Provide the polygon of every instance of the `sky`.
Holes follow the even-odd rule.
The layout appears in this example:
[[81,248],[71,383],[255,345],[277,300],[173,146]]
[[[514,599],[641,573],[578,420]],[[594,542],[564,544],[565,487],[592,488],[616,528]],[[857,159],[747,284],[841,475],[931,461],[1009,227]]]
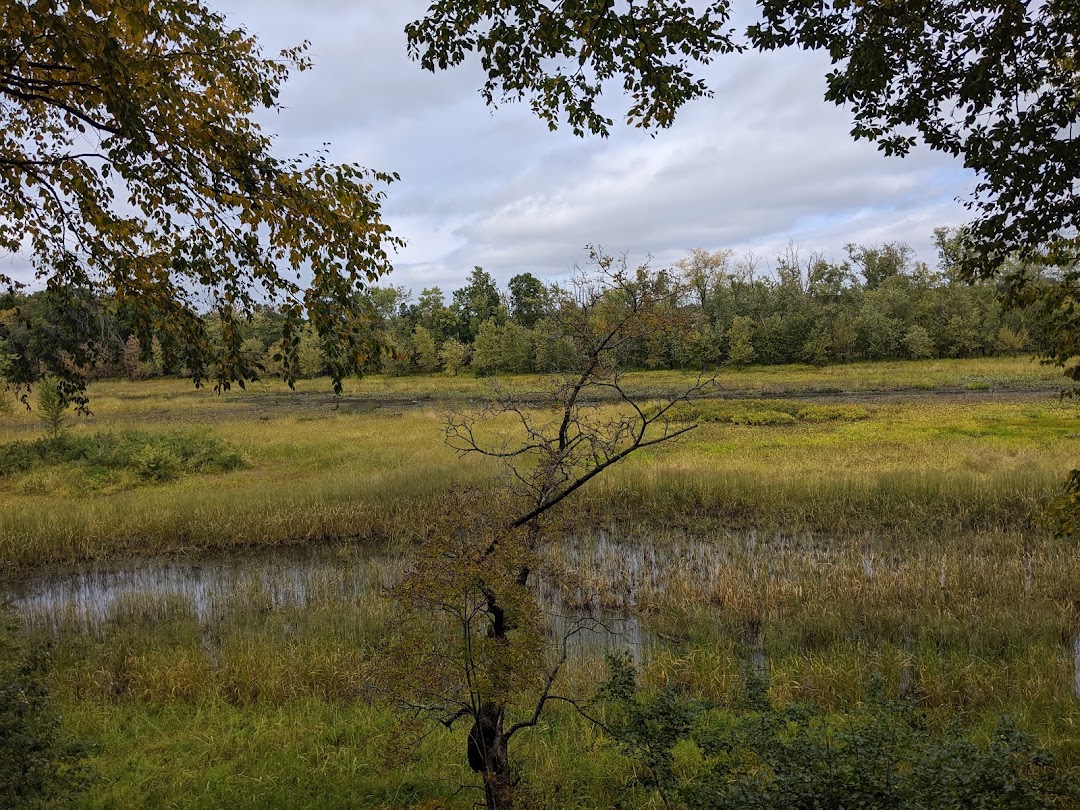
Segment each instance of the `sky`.
[[[975,183],[958,161],[920,149],[903,159],[884,157],[872,143],[852,141],[850,112],[823,101],[828,59],[794,50],[724,56],[700,71],[715,95],[684,106],[672,128],[649,134],[617,124],[609,139],[575,137],[568,131],[552,132],[521,103],[487,107],[478,91],[484,80],[476,62],[433,75],[408,58],[403,27],[427,9],[424,0],[206,0],[235,24],[258,36],[267,55],[308,40],[315,69],[294,75],[282,94],[283,110],[264,116],[263,125],[277,136],[275,150],[282,155],[311,152],[328,141],[330,158],[401,175],[387,190],[383,219],[409,244],[392,258],[396,269],[382,281],[414,291],[438,285],[446,294],[463,285],[473,266],[483,266],[501,285],[522,271],[553,281],[586,260],[585,245],[596,244],[637,264],[650,256],[653,266],[668,266],[694,248],[753,253],[768,263],[792,241],[839,261],[845,243],[873,244],[897,240],[911,244],[921,259],[933,264],[932,229],[964,223],[966,211],[959,202]],[[605,94],[605,112],[618,122],[628,105],[618,85]]]

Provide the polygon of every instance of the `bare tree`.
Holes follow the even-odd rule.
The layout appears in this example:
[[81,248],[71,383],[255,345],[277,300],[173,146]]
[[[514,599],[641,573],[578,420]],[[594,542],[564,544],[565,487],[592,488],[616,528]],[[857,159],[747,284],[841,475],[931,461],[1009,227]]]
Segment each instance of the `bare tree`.
[[[702,374],[678,392],[665,396],[638,397],[626,386],[622,371],[632,348],[661,330],[676,331],[688,325],[677,303],[684,291],[668,271],[652,271],[647,263],[631,269],[626,260],[590,248],[588,266],[576,272],[568,286],[552,289],[558,330],[575,348],[574,358],[538,397],[498,388],[490,402],[473,413],[450,415],[445,440],[463,456],[475,454],[496,460],[502,466],[507,484],[499,495],[458,493],[444,520],[433,529],[397,592],[413,622],[397,643],[395,680],[405,687],[407,706],[450,727],[460,720],[471,721],[466,754],[473,769],[483,775],[487,808],[511,808],[515,789],[508,744],[517,732],[534,726],[550,701],[566,701],[585,711],[574,699],[554,692],[569,640],[596,620],[570,622],[555,656],[546,654],[546,629],[529,578],[542,562],[541,547],[558,533],[552,525],[554,508],[603,471],[640,449],[671,441],[696,427],[674,419],[676,405],[707,392],[716,383]],[[444,632],[439,645],[420,640],[434,626]]]
[[693,248],[688,256],[676,262],[675,266],[688,290],[702,308],[707,307],[710,298],[714,293],[716,288],[724,284],[730,273],[729,266],[735,254],[733,250],[727,249],[711,252],[701,248]]

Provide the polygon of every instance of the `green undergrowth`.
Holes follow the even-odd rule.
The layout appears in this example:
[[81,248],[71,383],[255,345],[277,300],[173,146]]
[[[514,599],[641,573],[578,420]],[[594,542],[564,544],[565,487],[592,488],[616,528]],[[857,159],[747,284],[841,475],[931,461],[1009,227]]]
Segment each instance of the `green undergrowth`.
[[[402,723],[399,716],[383,706],[299,698],[276,705],[236,705],[216,700],[149,706],[124,700],[91,699],[65,704],[68,723],[74,731],[96,737],[99,754],[88,762],[97,777],[89,791],[68,805],[74,808],[162,808],[366,808],[376,810],[473,808],[484,796],[464,757],[466,726],[420,730]],[[597,730],[563,710],[554,711],[554,719],[523,739],[519,752],[521,806],[563,808],[569,810],[613,806],[633,776],[632,764],[601,739]]]
[[790,425],[798,423],[817,423],[839,421],[855,421],[869,418],[869,411],[863,406],[850,404],[822,403],[807,404],[794,401],[752,399],[748,400],[703,400],[677,404],[670,412],[673,419],[684,422],[711,423],[726,423],[755,426]]
[[0,445],[0,478],[7,478],[16,491],[37,495],[66,490],[78,492],[117,491],[135,486],[172,481],[186,475],[224,472],[238,469],[246,465],[243,457],[219,439],[208,434],[187,432],[155,433],[129,430],[117,433],[109,432],[81,433],[66,432],[32,441],[16,441]]
[[662,798],[664,805],[697,810],[784,810],[795,807],[888,807],[900,810],[969,807],[1073,807],[1078,799],[1077,769],[1064,766],[1033,735],[1023,732],[1010,717],[1000,717],[987,735],[955,719],[944,729],[937,728],[910,702],[887,699],[879,682],[872,678],[867,701],[837,713],[810,703],[779,705],[768,696],[768,680],[754,675],[747,677],[744,699],[718,705],[669,685],[651,696],[637,687],[636,669],[628,659],[610,658],[611,675],[602,690],[612,711],[607,730],[644,771],[638,785]]

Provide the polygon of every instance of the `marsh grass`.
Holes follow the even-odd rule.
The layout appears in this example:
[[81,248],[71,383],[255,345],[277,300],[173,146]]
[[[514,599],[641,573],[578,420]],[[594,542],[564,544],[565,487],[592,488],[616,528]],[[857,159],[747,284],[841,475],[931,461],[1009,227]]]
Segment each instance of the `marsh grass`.
[[[207,388],[196,389],[188,379],[168,378],[138,381],[112,380],[92,382],[88,389],[92,417],[72,419],[73,426],[106,422],[121,427],[167,420],[174,426],[277,418],[284,413],[318,415],[331,407],[342,413],[369,413],[382,407],[437,402],[466,402],[489,395],[490,380],[467,375],[456,377],[435,374],[400,377],[377,375],[344,381],[343,397],[334,397],[329,379],[298,380],[294,391],[275,379],[252,382],[244,389],[235,389],[220,395]],[[851,363],[821,368],[812,366],[772,366],[720,371],[716,374],[721,393],[764,398],[776,395],[833,395],[843,393],[911,392],[975,390],[1059,392],[1065,383],[1060,370],[1025,357]],[[687,388],[686,383],[696,378],[696,372],[670,371],[627,372],[624,379],[628,391],[641,396]],[[41,422],[23,407],[0,408],[0,442],[40,434]],[[527,391],[542,391],[546,381],[542,375],[499,375],[500,382]]]
[[[207,806],[409,806],[427,801],[468,808],[475,797],[453,792],[472,777],[459,768],[465,730],[405,729],[382,702],[373,659],[397,609],[384,597],[405,559],[399,551],[358,545],[327,547],[307,560],[296,552],[271,552],[270,563],[251,568],[250,557],[196,557],[182,564],[202,572],[201,584],[184,588],[178,575],[132,581],[90,617],[55,598],[23,605],[28,633],[53,644],[53,683],[76,734],[91,728],[102,747],[96,765],[105,775],[83,806],[154,806],[197,794]],[[1080,762],[1074,727],[1080,720],[1080,704],[1073,695],[1080,573],[1075,548],[1040,533],[989,532],[928,539],[916,546],[873,534],[844,537],[759,531],[637,534],[581,535],[549,549],[549,563],[574,571],[578,589],[563,593],[561,606],[637,617],[644,630],[635,649],[648,685],[678,684],[724,703],[741,698],[749,671],[767,675],[775,701],[812,700],[837,711],[865,700],[871,679],[883,678],[887,694],[913,701],[942,729],[954,718],[988,729],[1006,712],[1069,764]],[[629,763],[569,710],[552,712],[520,752],[531,796],[555,806],[611,806],[633,772]],[[602,644],[573,656],[561,689],[587,697],[604,678]],[[148,784],[145,799],[135,792],[136,778]],[[71,575],[57,574],[55,581],[71,588]]]
[[868,418],[870,412],[862,405],[842,404],[809,404],[792,400],[741,399],[737,400],[703,400],[678,404],[672,410],[672,418],[677,421],[689,423],[725,423],[754,426],[779,426],[794,425],[800,422],[811,423],[838,421],[854,421]]
[[[590,484],[573,503],[577,536],[550,549],[552,566],[570,571],[559,606],[628,617],[637,632],[581,651],[564,672],[567,692],[586,696],[606,677],[602,651],[632,642],[648,686],[676,683],[724,701],[740,696],[748,673],[767,674],[776,700],[811,699],[838,710],[864,699],[871,676],[882,676],[889,693],[916,702],[942,727],[956,716],[989,729],[1004,711],[1072,764],[1080,763],[1078,677],[1080,562],[1074,545],[1050,538],[1041,514],[1080,452],[1080,409],[1045,391],[1057,384],[1056,372],[1023,361],[991,360],[725,372],[723,384],[739,398],[694,403],[688,413],[701,424],[679,444],[645,450]],[[98,740],[98,782],[82,807],[470,807],[477,798],[462,758],[465,730],[401,733],[400,720],[381,701],[372,661],[396,610],[383,596],[436,502],[455,483],[493,486],[496,471],[478,459],[458,459],[440,442],[441,408],[479,395],[481,383],[471,378],[366,378],[335,402],[321,381],[304,382],[295,394],[271,383],[219,398],[191,391],[186,381],[94,384],[94,416],[68,429],[77,441],[97,433],[161,436],[177,430],[208,437],[244,457],[245,466],[101,492],[58,483],[33,494],[0,484],[0,591],[11,597],[30,575],[61,583],[57,599],[22,602],[27,633],[52,645],[53,684],[73,734]],[[559,706],[522,742],[523,788],[537,807],[614,806],[634,776],[632,765],[568,708]],[[126,555],[172,554],[154,565],[222,567],[209,585],[185,589],[178,576],[128,582],[93,615],[61,599],[95,565],[115,576]],[[0,415],[0,442],[33,441],[41,429],[23,411]],[[664,372],[633,378],[642,393],[671,386],[679,374]],[[259,553],[280,561],[254,573],[242,567]],[[299,571],[295,554],[323,561]],[[206,550],[243,548],[223,558]],[[78,563],[51,572],[45,563]],[[912,391],[878,398],[871,391]],[[527,391],[537,379],[513,380]]]
[[[748,646],[760,645],[775,669],[789,670],[773,684],[786,697],[822,700],[860,700],[861,677],[832,677],[817,683],[799,676],[797,670],[818,657],[862,655],[861,675],[874,665],[872,649],[907,658],[916,671],[922,654],[938,660],[923,660],[931,672],[949,655],[987,662],[1036,661],[1034,670],[1054,684],[1024,685],[1006,665],[990,679],[1004,685],[1006,704],[1039,695],[1072,698],[1072,644],[1080,625],[1080,567],[1072,545],[1040,534],[971,533],[912,546],[875,535],[848,537],[751,532],[696,537],[684,534],[651,536],[648,541],[581,541],[554,547],[552,552],[583,581],[579,591],[598,595],[606,608],[644,615],[656,636],[674,644],[673,649],[711,649],[746,654]],[[941,705],[942,692],[927,688],[919,699],[927,705]],[[963,690],[947,697],[981,706],[990,704]],[[908,673],[914,680],[902,688],[913,695],[920,690],[918,672]],[[700,689],[718,698],[732,695]]]
[[[447,730],[413,727],[381,702],[379,683],[373,676],[373,657],[396,610],[385,591],[401,570],[397,552],[357,546],[326,548],[311,560],[276,551],[255,567],[245,558],[201,557],[156,574],[123,576],[113,565],[75,585],[69,572],[56,574],[45,598],[23,604],[24,623],[31,638],[52,643],[53,683],[72,729],[93,734],[100,752],[91,763],[100,776],[91,792],[74,806],[348,807],[472,806],[474,778],[463,761],[465,727]],[[600,743],[598,730],[559,710],[525,746],[529,794],[563,806],[604,806],[630,771],[620,755]],[[96,601],[86,593],[96,579],[111,581],[112,598]],[[576,671],[603,670],[593,657]],[[185,581],[181,565],[205,578]],[[65,600],[80,596],[88,610]],[[576,758],[589,754],[587,768]]]
[[[678,444],[638,454],[586,489],[574,507],[596,525],[641,523],[653,528],[704,521],[747,526],[779,525],[845,532],[877,529],[895,534],[1034,527],[1080,450],[1080,409],[1047,395],[1026,393],[859,401],[749,399],[692,403],[686,415],[701,420],[700,427]],[[258,392],[213,396],[191,394],[183,381],[154,381],[143,388],[127,383],[100,384],[95,416],[70,431],[73,443],[87,441],[90,434],[165,436],[160,423],[216,442],[245,458],[244,468],[191,474],[126,491],[122,485],[100,492],[62,467],[42,467],[0,487],[0,566],[15,568],[55,561],[233,546],[290,544],[345,537],[392,539],[407,536],[428,523],[435,500],[454,483],[489,485],[497,470],[477,458],[457,459],[441,440],[443,414],[434,406],[390,404],[354,409],[304,389],[266,406]],[[0,416],[0,439],[17,440],[26,414]]]

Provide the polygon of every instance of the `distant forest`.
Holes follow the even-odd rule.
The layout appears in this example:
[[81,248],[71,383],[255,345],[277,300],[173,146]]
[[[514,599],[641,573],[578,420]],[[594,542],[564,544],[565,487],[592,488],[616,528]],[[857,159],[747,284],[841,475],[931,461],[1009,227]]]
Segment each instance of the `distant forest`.
[[[936,229],[937,267],[915,260],[914,250],[898,241],[877,246],[846,245],[844,262],[828,262],[821,253],[806,253],[794,244],[771,261],[727,251],[694,250],[667,271],[672,287],[671,307],[690,328],[658,332],[626,350],[629,367],[655,369],[805,363],[821,365],[866,360],[966,357],[1038,352],[1045,346],[1041,314],[1033,308],[1004,307],[996,282],[966,283],[954,272],[962,243],[962,231]],[[559,307],[567,304],[554,287],[525,272],[513,277],[504,291],[484,269],[476,266],[463,287],[452,292],[449,302],[440,288],[424,288],[417,297],[404,287],[372,286],[357,295],[357,304],[370,313],[372,344],[382,347],[368,359],[368,371],[400,375],[441,371],[446,374],[551,371],[567,353],[557,324]],[[153,335],[136,335],[122,313],[105,301],[99,309],[94,366],[82,370],[88,378],[127,376],[132,379],[189,373],[175,353],[163,351]],[[242,322],[242,353],[268,376],[282,376],[281,315],[266,307]],[[327,372],[326,354],[316,331],[307,324],[298,337],[299,377],[317,377]],[[29,339],[36,319],[47,323],[49,313],[38,311],[36,296],[9,296],[0,313],[11,324],[16,307]],[[204,317],[208,333],[220,337],[223,321],[213,311]],[[1010,268],[1031,275],[1034,285],[1040,282],[1040,268]]]

